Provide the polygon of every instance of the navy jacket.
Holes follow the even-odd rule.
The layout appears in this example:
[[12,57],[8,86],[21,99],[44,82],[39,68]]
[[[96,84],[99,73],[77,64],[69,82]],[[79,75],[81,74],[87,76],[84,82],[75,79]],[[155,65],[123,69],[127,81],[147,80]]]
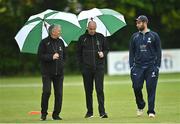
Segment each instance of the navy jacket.
[[142,67],[146,67],[154,65],[155,66],[159,68],[161,64],[161,42],[159,37],[157,33],[152,31],[149,31],[144,34],[141,32],[137,32],[133,34],[130,40],[129,60],[130,68],[131,68],[135,65]]
[[[40,61],[40,63],[41,71],[42,75],[59,75],[63,74],[64,63],[65,59],[65,48],[64,44],[62,40],[58,38],[59,39],[54,39],[49,36],[48,37],[42,40],[39,45],[38,52],[38,57]],[[53,60],[53,56],[55,52],[59,53],[60,57],[61,58],[57,60]]]

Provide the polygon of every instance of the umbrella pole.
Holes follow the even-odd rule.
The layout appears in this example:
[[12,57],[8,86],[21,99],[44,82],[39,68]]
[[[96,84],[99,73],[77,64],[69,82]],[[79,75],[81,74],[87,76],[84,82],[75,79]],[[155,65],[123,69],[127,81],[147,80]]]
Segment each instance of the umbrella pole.
[[47,25],[43,19],[43,23],[48,34],[49,34],[47,27]]
[[107,28],[106,31],[106,36],[104,37],[107,37]]

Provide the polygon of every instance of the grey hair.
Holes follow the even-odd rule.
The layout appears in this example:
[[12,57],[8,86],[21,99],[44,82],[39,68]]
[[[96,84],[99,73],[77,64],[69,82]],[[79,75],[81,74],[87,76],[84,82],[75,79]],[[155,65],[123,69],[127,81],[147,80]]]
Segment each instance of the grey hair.
[[55,28],[59,28],[61,31],[61,25],[57,24],[53,24],[49,26],[51,27],[48,28],[48,30],[50,36]]

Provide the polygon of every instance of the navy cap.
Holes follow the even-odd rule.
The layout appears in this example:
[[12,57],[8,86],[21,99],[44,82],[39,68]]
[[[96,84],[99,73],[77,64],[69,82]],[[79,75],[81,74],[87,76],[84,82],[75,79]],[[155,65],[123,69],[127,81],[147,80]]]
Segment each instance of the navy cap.
[[148,24],[148,18],[144,15],[140,15],[137,19],[136,17],[136,21],[138,21],[147,22]]

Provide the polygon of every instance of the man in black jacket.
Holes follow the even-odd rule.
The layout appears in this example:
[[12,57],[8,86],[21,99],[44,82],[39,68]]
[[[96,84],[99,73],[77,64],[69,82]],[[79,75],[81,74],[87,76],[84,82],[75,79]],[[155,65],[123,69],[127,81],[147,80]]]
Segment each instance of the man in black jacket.
[[101,118],[106,118],[108,117],[104,107],[104,93],[103,89],[104,75],[104,70],[105,58],[107,54],[109,49],[108,48],[107,42],[105,38],[102,34],[96,32],[96,24],[94,21],[90,21],[88,24],[88,33],[83,34],[85,35],[80,36],[77,47],[77,52],[79,64],[81,68],[83,79],[85,91],[86,98],[86,102],[87,112],[85,116],[85,118],[88,118],[93,117],[93,102],[92,98],[93,90],[93,82],[95,79],[95,86],[97,94],[98,101],[99,107],[98,105],[99,113]]
[[143,98],[142,90],[144,81],[146,81],[146,86],[148,98],[148,110],[147,112],[149,117],[155,117],[155,109],[154,111],[155,105],[155,95],[159,72],[159,68],[161,64],[161,42],[159,37],[157,33],[149,30],[147,26],[148,22],[148,18],[146,16],[142,15],[136,19],[136,25],[139,31],[133,34],[130,41],[129,62],[131,70],[131,78],[133,83],[133,87],[136,100],[137,108],[138,108],[137,113],[138,116],[141,116],[143,114],[143,110],[145,106],[145,102]]
[[52,115],[52,119],[55,120],[62,120],[62,118],[58,116],[61,111],[62,102],[63,86],[63,80],[64,78],[63,69],[65,57],[65,47],[63,42],[59,37],[61,33],[61,29],[60,25],[54,25],[54,24],[49,27],[49,36],[41,41],[41,42],[38,49],[38,56],[40,61],[42,77],[43,89],[42,87],[43,93],[42,91],[41,106],[41,120],[46,120],[47,113],[48,107],[48,103],[51,92],[51,81],[53,82],[55,101],[54,106],[54,110]]

